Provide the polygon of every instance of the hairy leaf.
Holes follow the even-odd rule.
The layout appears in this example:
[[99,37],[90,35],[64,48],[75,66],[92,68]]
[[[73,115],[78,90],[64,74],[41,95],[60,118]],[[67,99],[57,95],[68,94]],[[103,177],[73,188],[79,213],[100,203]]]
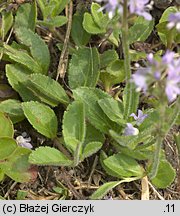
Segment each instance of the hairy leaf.
[[14,130],[13,125],[9,117],[5,114],[1,112],[0,113],[0,137],[13,137],[14,135]]
[[29,162],[32,164],[42,165],[46,165],[63,166],[70,166],[72,163],[65,155],[56,149],[55,148],[47,147],[40,147],[38,148],[30,154],[29,158]]
[[72,59],[70,63],[69,70],[69,84],[72,89],[74,89],[83,86],[91,87],[95,87],[96,86],[99,75],[99,56],[98,52],[96,48],[80,48],[74,55],[73,53]]
[[53,110],[47,106],[38,102],[30,101],[32,102],[26,102],[22,103],[22,107],[25,115],[28,120],[35,129],[40,133],[47,137],[52,139],[56,137],[57,129],[57,119],[55,114]]

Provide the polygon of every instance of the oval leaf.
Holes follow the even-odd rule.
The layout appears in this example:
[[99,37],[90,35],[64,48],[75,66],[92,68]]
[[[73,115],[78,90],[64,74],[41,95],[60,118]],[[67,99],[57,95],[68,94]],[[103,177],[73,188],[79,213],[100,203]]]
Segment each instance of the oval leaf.
[[55,114],[53,110],[47,106],[38,102],[30,101],[32,102],[26,102],[22,103],[22,106],[24,113],[28,120],[37,131],[47,137],[52,139],[56,137],[57,129],[57,119]]
[[69,77],[68,75],[69,80],[69,84],[72,89],[83,86],[91,87],[95,87],[97,83],[99,76],[99,56],[98,52],[96,48],[80,48],[74,55],[73,53],[72,59],[70,63],[69,70]]

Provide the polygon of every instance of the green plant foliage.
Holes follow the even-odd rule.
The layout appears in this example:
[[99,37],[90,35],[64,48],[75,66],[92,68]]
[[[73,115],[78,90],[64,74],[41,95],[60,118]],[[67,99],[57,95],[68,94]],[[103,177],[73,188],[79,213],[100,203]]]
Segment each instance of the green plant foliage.
[[38,102],[30,101],[32,102],[26,102],[22,103],[22,107],[25,115],[28,120],[31,124],[38,132],[47,137],[52,139],[56,137],[57,129],[57,119],[55,114],[53,110],[47,106]]
[[[2,181],[3,180],[5,175],[1,168],[0,169],[0,181]],[[0,198],[1,200],[1,195]]]
[[90,197],[91,200],[96,200],[101,199],[111,190],[117,186],[122,183],[134,181],[138,179],[139,178],[126,178],[120,181],[118,181],[108,182],[99,187]]
[[0,113],[0,137],[13,137],[14,135],[14,130],[13,125],[9,117],[7,117],[9,116],[1,112]]
[[29,159],[29,163],[39,165],[46,165],[63,166],[68,166],[72,165],[72,161],[69,160],[66,156],[56,149],[55,148],[47,147],[40,147],[38,148],[30,154]]
[[0,160],[4,160],[11,156],[16,149],[17,148],[17,144],[15,140],[9,137],[0,137]]
[[107,158],[103,161],[104,165],[105,166],[112,171],[111,173],[109,173],[111,176],[112,172],[115,173],[112,175],[119,178],[132,177],[137,177],[141,178],[142,177],[144,173],[143,169],[137,162],[137,161],[130,157],[121,153],[117,153],[119,154],[116,154]]
[[159,188],[166,188],[174,181],[175,177],[175,171],[174,169],[168,161],[162,160],[161,159],[159,166],[158,171],[156,176],[152,179],[151,180],[154,185]]
[[70,64],[68,73],[69,83],[70,87],[73,89],[83,86],[91,87],[95,87],[97,83],[99,76],[99,56],[98,52],[96,48],[81,48],[74,54],[73,55]]
[[60,27],[66,24],[68,20],[67,17],[63,16],[57,16],[53,18],[49,20],[49,19],[44,21],[38,20],[37,22],[38,24],[49,28]]
[[89,42],[91,35],[85,31],[82,24],[83,20],[83,14],[77,14],[73,15],[72,25],[71,36],[76,45],[80,47],[81,46],[85,45]]
[[100,53],[100,67],[101,69],[105,68],[113,62],[117,60],[118,60],[119,57],[118,56],[117,52],[114,50],[106,50],[108,51],[104,51],[101,55]]
[[138,18],[136,19],[134,25],[129,28],[129,42],[132,43],[139,41],[145,42],[144,41],[146,40],[153,30],[154,26],[154,20],[149,21],[145,19],[141,16],[140,17],[136,17]]
[[34,33],[36,24],[37,16],[37,10],[36,1],[32,1],[34,2],[32,4],[28,3],[22,4],[18,9],[15,18],[15,27],[16,29],[22,27],[26,28],[27,29],[31,29]]
[[101,27],[98,26],[95,22],[91,14],[87,12],[84,15],[83,24],[83,28],[90,34],[102,34],[106,32],[106,30],[103,26]]
[[90,198],[91,200],[95,200],[102,199],[108,192],[108,191],[112,190],[112,189],[120,184],[120,181],[115,181],[113,182],[109,182],[104,184],[97,190],[92,194]]
[[91,124],[102,132],[104,133],[108,133],[109,131],[109,129],[114,128],[116,132],[117,130],[118,132],[119,128],[118,125],[110,120],[102,110],[98,104],[98,100],[107,98],[111,98],[109,95],[98,89],[95,89],[84,87],[76,89],[73,91],[75,100],[79,100],[82,101],[85,107],[85,114],[89,120]]
[[123,120],[123,115],[124,109],[123,104],[119,101],[114,100],[116,99],[110,98],[104,98],[106,99],[102,99],[98,101],[98,105],[99,104],[101,108],[108,117],[111,120],[118,123],[118,124],[123,125],[121,124],[126,124],[126,121]]
[[17,29],[16,30],[16,34],[21,43],[26,46],[29,47],[31,54],[34,59],[38,64],[41,68],[41,73],[43,74],[47,74],[50,62],[50,56],[48,48],[44,41],[36,34],[32,31],[29,29],[23,28],[19,28]]
[[102,70],[100,75],[100,79],[104,84],[106,90],[109,91],[109,89],[114,85],[123,82],[125,78],[124,61],[122,60],[115,60],[109,64],[105,70]]
[[[124,89],[123,96],[124,112],[124,117],[125,119],[129,118],[129,117],[132,113],[136,113],[138,107],[139,101],[140,93],[136,91],[136,87],[132,83],[128,83]],[[128,96],[128,94],[130,98],[131,96],[131,106],[129,103]]]
[[168,22],[168,18],[171,13],[175,13],[179,11],[178,10],[177,7],[171,6],[173,7],[168,7],[164,12],[160,20],[159,19],[159,23],[160,24],[156,25],[157,31],[158,29],[158,34],[161,40],[166,46],[173,41],[177,42],[178,43],[180,42],[179,33],[176,29],[169,30],[167,27]]
[[101,7],[99,4],[92,2],[91,9],[92,16],[95,23],[96,23],[101,29],[103,25],[103,28],[106,28],[109,20],[108,17],[108,15],[107,14],[103,14],[103,13],[104,12],[100,11]]
[[67,105],[69,104],[69,99],[65,91],[61,85],[57,82],[49,77],[41,74],[31,74],[28,78],[26,82],[24,83],[28,89],[32,91],[40,100],[41,101],[46,103],[52,106],[56,106],[60,103]]
[[82,160],[94,154],[100,150],[102,148],[103,144],[104,143],[98,142],[90,142],[84,147],[82,155]]
[[10,99],[0,102],[0,111],[8,114],[10,118],[13,123],[16,123],[23,120],[25,118],[24,115],[21,105],[21,102],[17,100],[11,99]]
[[2,14],[1,24],[0,27],[1,25],[0,32],[0,36],[2,39],[3,42],[5,38],[5,36],[6,36],[8,32],[11,28],[13,24],[13,17],[12,12],[5,12],[3,13]]
[[[42,73],[42,69],[38,63],[28,54],[27,55],[27,51],[19,50],[15,49],[12,47],[8,45],[4,44],[4,50],[3,50],[5,54],[9,57],[10,60],[12,60],[12,62],[17,62],[17,63],[22,65],[26,67],[31,71],[35,73]],[[44,70],[43,73],[45,73]]]
[[154,129],[150,128],[147,128],[147,129],[135,136],[131,135],[133,136],[124,136],[120,135],[117,133],[111,130],[109,132],[112,137],[116,142],[122,146],[129,147],[127,148],[133,149],[140,143],[142,143],[149,140],[149,142],[150,140],[151,142],[154,137],[152,135],[152,130]]
[[85,112],[83,103],[79,102],[80,101],[76,101],[74,102],[68,106],[67,110],[64,114],[63,121],[63,135],[66,146],[73,154],[75,154],[77,149],[79,149],[78,152],[78,156],[80,156],[82,152],[82,145],[84,141],[85,137],[86,130],[85,119]]
[[8,81],[14,90],[16,90],[20,95],[24,101],[37,100],[38,100],[38,97],[34,95],[34,93],[28,89],[27,88],[23,83],[25,83],[26,80],[27,82],[28,76],[30,73],[31,75],[31,71],[28,70],[24,67],[18,64],[7,64],[6,67],[6,75],[8,79]]
[[30,165],[28,162],[29,153],[31,152],[29,149],[18,147],[11,156],[10,158],[3,163],[0,164],[0,167],[6,175],[13,179],[14,181],[19,182],[26,182],[30,181],[33,177],[33,174],[30,169]]

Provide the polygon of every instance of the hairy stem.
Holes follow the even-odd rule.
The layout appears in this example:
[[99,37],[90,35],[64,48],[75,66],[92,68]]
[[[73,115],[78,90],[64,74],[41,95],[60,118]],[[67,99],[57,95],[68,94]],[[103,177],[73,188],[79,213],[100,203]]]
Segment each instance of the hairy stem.
[[123,9],[123,13],[122,30],[122,42],[124,57],[124,67],[126,75],[126,90],[124,93],[124,99],[125,105],[124,103],[125,109],[124,114],[124,118],[127,119],[131,113],[132,101],[132,93],[133,87],[132,89],[132,84],[130,81],[131,75],[130,60],[129,47],[128,30],[128,7],[127,0],[124,0]]

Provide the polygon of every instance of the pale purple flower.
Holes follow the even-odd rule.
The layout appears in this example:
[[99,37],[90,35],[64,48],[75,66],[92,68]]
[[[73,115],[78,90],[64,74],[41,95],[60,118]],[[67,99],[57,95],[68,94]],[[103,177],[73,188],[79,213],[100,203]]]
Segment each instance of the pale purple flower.
[[152,16],[146,11],[147,9],[146,5],[148,4],[149,0],[129,0],[129,7],[130,13],[132,13],[136,14],[140,16],[142,16],[147,20],[152,20]]
[[141,91],[142,89],[145,93],[147,90],[147,86],[148,88],[147,81],[147,74],[149,70],[146,69],[148,68],[139,68],[136,72],[136,73],[132,75],[132,82],[134,82],[137,87],[136,91]]
[[179,59],[175,59],[172,63],[168,65],[168,73],[167,78],[165,91],[169,102],[171,102],[175,100],[176,99],[179,94],[180,96],[180,57]]
[[137,115],[134,113],[133,112],[130,116],[134,118],[136,122],[137,125],[139,126],[145,119],[145,117],[146,119],[148,115],[147,114],[143,114],[143,113],[139,108],[138,110],[138,115]]
[[118,12],[122,12],[122,7],[118,0],[95,0],[98,2],[106,2],[105,5],[99,10],[101,11],[105,9],[108,13],[110,20],[115,14],[117,9]]
[[137,128],[133,127],[134,126],[130,123],[125,124],[127,125],[124,131],[124,135],[127,136],[138,135],[139,134],[139,130]]
[[26,138],[25,138],[22,136],[18,136],[17,138],[16,136],[16,141],[18,145],[25,148],[32,149],[33,147],[30,142],[31,142],[31,138],[30,137]]
[[173,13],[169,15],[169,20],[168,18],[169,23],[167,24],[167,28],[170,29],[174,28],[175,27],[180,33],[180,12],[176,12],[178,13]]

